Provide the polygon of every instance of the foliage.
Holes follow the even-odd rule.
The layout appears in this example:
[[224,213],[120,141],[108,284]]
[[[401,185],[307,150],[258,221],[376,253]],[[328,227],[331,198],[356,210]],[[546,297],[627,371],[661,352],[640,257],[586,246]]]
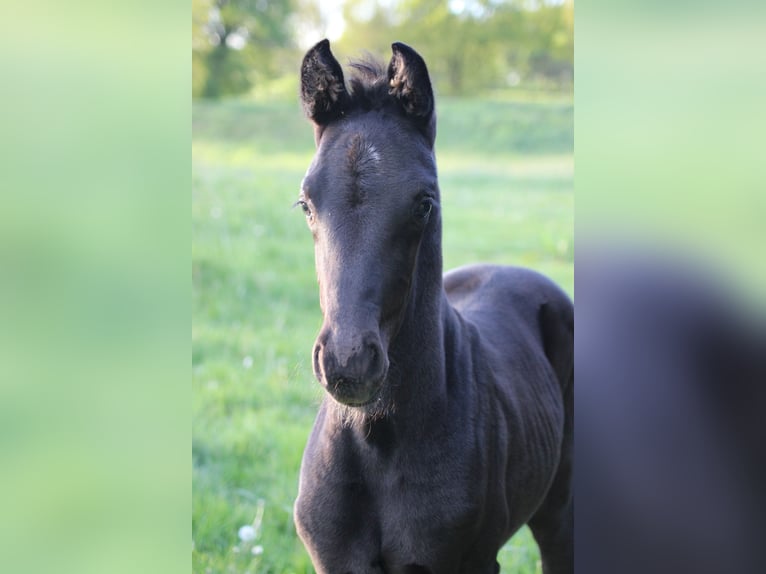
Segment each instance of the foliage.
[[[573,77],[573,1],[525,0],[348,0],[342,3],[345,31],[332,47],[336,53],[356,57],[363,48],[378,56],[389,54],[391,41],[402,41],[414,47],[426,58],[438,93],[455,95],[476,94],[521,87],[571,92]],[[302,51],[296,47],[306,45],[306,39],[323,37],[328,27],[327,15],[315,0],[193,0],[193,92],[195,96],[214,97],[248,92],[255,86],[259,89],[276,78],[295,78]]]
[[561,3],[533,3],[517,0],[402,0],[393,4],[393,8],[377,4],[371,8],[366,0],[352,0],[346,4],[345,15],[348,27],[339,43],[341,47],[368,46],[380,53],[387,53],[392,38],[412,44],[425,57],[438,92],[445,94],[472,94],[524,84],[557,89],[571,89],[573,78],[573,5],[571,0]]
[[[227,102],[197,102],[193,108],[192,269],[193,309],[192,348],[193,419],[193,476],[192,556],[194,573],[312,573],[310,562],[294,531],[291,516],[301,454],[322,394],[311,373],[310,350],[320,323],[311,239],[299,210],[290,210],[313,152],[313,136],[296,103]],[[532,102],[484,101],[441,98],[439,105],[438,163],[443,197],[445,266],[449,268],[478,260],[531,266],[549,275],[571,293],[573,285],[573,220],[572,106],[570,102]],[[504,572],[539,573],[537,548],[525,528],[499,553]],[[237,533],[243,525],[253,525],[253,539],[240,540]]]
[[192,0],[192,15],[193,95],[209,98],[245,93],[258,81],[277,75],[279,51],[289,47],[292,41],[289,23],[289,17],[293,10],[293,0]]

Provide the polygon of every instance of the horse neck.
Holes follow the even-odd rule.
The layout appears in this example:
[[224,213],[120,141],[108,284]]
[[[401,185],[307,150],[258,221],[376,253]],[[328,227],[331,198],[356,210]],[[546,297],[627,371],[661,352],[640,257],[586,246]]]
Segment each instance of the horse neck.
[[438,227],[430,237],[424,238],[405,316],[399,331],[388,350],[391,367],[389,373],[389,383],[393,386],[394,415],[409,420],[408,413],[418,412],[420,420],[425,411],[440,408],[446,399],[445,392],[446,385],[444,333],[445,322],[450,320],[452,309],[443,290],[440,222],[436,222]]

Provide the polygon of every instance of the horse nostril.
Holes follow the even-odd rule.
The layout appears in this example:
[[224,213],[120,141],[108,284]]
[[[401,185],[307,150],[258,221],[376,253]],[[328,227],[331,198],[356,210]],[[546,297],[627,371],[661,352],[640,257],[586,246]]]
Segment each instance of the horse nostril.
[[365,346],[365,350],[367,355],[368,367],[371,373],[379,373],[386,369],[386,361],[380,344],[376,341],[370,341]]
[[322,380],[321,379],[320,356],[321,348],[320,344],[316,344],[314,348],[313,357],[313,369],[314,373],[318,380]]

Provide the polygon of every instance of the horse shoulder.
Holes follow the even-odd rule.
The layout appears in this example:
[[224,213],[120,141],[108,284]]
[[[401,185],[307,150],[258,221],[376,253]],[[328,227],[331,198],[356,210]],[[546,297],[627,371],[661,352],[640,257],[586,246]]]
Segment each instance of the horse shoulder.
[[475,326],[484,346],[514,361],[524,361],[532,355],[540,353],[547,358],[563,388],[571,377],[573,361],[574,316],[573,305],[568,296],[554,283],[542,274],[525,268],[493,265],[471,265],[448,272],[444,277],[444,285],[448,300],[460,315]]

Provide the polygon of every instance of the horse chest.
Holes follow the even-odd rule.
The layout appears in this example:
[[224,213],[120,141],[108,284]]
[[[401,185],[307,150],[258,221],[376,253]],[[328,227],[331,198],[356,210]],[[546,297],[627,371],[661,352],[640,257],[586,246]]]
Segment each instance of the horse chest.
[[418,525],[422,522],[442,524],[452,524],[474,506],[470,488],[471,476],[459,464],[446,460],[434,464],[412,465],[393,467],[374,476],[370,476],[368,482],[370,490],[375,499],[380,519],[392,530],[403,527],[406,523]]
[[337,451],[319,466],[308,464],[304,471],[307,478],[296,509],[301,536],[316,558],[329,565],[327,572],[343,571],[351,558],[347,549],[353,548],[353,559],[369,563],[379,560],[386,565],[386,572],[399,572],[392,565],[424,565],[434,572],[446,572],[440,564],[432,564],[433,557],[458,556],[476,521],[477,508],[476,491],[470,488],[470,473],[458,461],[463,457],[449,458],[434,453],[430,456],[417,456],[410,452],[382,452],[376,448],[351,448],[350,442],[340,441],[335,443]]
[[383,464],[376,464],[370,461],[365,479],[367,489],[370,494],[374,511],[368,518],[371,523],[366,525],[375,532],[383,561],[388,565],[407,564],[429,565],[434,556],[459,555],[459,548],[469,536],[470,531],[475,525],[479,507],[475,495],[469,487],[470,477],[467,472],[461,471],[458,464],[446,458],[436,463],[424,457],[420,460],[394,456]]

